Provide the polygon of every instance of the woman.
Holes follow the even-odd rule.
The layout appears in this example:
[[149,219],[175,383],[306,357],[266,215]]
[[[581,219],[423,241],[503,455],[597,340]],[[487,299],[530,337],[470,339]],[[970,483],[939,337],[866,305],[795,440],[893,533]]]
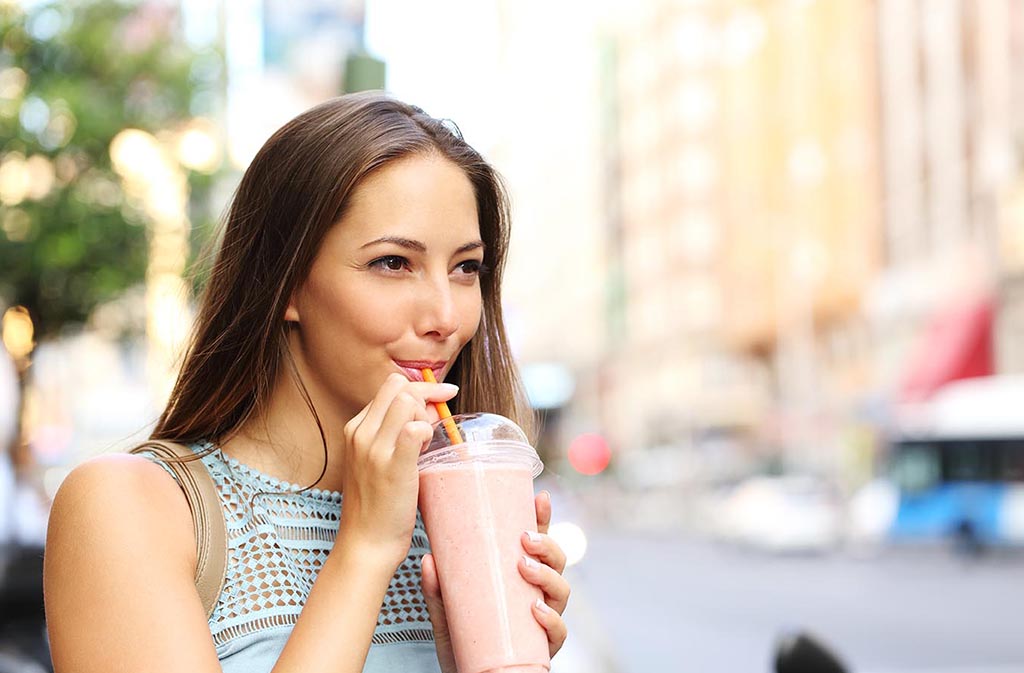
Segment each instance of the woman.
[[[437,577],[417,511],[417,456],[437,417],[433,403],[450,400],[454,411],[491,411],[525,422],[528,417],[502,323],[499,280],[507,246],[507,202],[497,174],[452,128],[417,109],[379,94],[358,94],[331,100],[293,119],[266,142],[238,186],[182,371],[153,436],[191,444],[212,474],[223,503],[229,540],[225,587],[208,622],[192,579],[197,557],[188,506],[176,483],[156,461],[133,455],[103,455],[76,468],[62,486],[52,508],[45,567],[46,609],[56,672],[123,671],[455,671]],[[542,589],[545,598],[532,608],[555,653],[567,635],[561,615],[569,594],[563,553],[547,535],[523,535],[524,548],[541,563],[520,562],[522,576]],[[539,529],[544,532],[550,519],[550,498],[541,493],[536,502]],[[439,383],[425,383],[419,371],[431,367]]]

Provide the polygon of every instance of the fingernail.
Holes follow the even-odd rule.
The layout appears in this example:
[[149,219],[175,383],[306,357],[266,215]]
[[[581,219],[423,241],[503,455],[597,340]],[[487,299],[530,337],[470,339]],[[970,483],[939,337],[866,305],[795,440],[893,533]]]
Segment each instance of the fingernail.
[[440,386],[447,392],[458,393],[459,388],[456,384],[448,383],[439,383],[438,385]]
[[542,541],[542,536],[538,532],[527,530],[526,533],[531,543],[538,543]]
[[535,607],[542,612],[546,613],[550,613],[552,610],[541,598],[537,598],[534,604]]
[[524,555],[523,557],[527,567],[533,569],[539,568],[539,563],[535,560],[529,556]]

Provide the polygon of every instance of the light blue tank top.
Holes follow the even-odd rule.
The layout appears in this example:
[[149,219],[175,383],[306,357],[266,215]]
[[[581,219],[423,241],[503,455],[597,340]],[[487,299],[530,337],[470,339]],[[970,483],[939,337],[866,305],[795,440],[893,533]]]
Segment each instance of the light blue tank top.
[[[315,490],[299,492],[302,487],[282,482],[225,456],[218,447],[202,458],[219,492],[226,521],[227,559],[224,587],[208,623],[223,671],[230,673],[258,673],[271,670],[280,655],[321,568],[333,546],[339,523],[343,497],[337,492]],[[420,559],[430,548],[419,514],[408,553],[395,572],[381,608],[363,673],[440,673],[432,632],[419,580]],[[210,448],[207,442],[191,446],[197,454]]]

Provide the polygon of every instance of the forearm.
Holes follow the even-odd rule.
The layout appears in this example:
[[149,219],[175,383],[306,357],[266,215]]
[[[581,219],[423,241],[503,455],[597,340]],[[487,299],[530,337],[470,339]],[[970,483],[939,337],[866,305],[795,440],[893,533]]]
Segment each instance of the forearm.
[[366,546],[345,545],[338,548],[328,557],[311,591],[301,614],[272,673],[362,673],[380,608],[396,566],[391,560],[392,555],[377,552]]

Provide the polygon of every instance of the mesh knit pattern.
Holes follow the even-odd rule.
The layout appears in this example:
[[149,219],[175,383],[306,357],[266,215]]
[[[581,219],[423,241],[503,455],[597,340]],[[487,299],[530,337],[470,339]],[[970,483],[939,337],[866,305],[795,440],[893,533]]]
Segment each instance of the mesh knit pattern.
[[[315,489],[299,493],[301,487],[275,479],[226,456],[217,448],[201,459],[209,470],[220,495],[225,518],[228,548],[224,587],[208,624],[218,649],[235,640],[263,630],[294,625],[307,599],[313,584],[335,542],[343,500],[340,493]],[[418,514],[408,554],[393,576],[378,617],[372,643],[377,644],[412,642],[433,642],[433,634],[419,581],[420,558],[430,549],[421,519]],[[210,449],[209,443],[192,446],[197,453]]]

